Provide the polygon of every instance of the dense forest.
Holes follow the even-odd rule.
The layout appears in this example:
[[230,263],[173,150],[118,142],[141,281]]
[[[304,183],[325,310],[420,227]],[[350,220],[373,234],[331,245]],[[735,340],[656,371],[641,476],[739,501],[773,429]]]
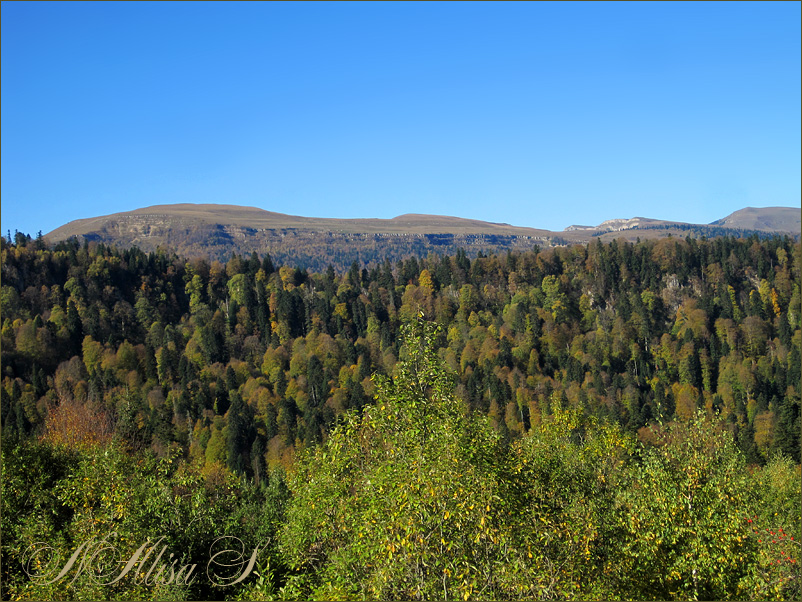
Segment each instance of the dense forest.
[[186,558],[201,558],[219,535],[237,536],[247,547],[264,546],[257,571],[222,595],[241,598],[498,598],[670,599],[799,596],[801,339],[800,242],[785,238],[660,239],[631,244],[617,241],[470,257],[464,252],[314,272],[275,263],[269,255],[233,256],[225,263],[68,240],[53,246],[20,234],[2,242],[2,260],[3,598],[206,598],[222,594],[203,579],[182,587],[122,581],[103,587],[84,577],[47,584],[26,573],[25,552],[39,540],[71,552],[87,538],[115,534],[134,547],[160,534]]

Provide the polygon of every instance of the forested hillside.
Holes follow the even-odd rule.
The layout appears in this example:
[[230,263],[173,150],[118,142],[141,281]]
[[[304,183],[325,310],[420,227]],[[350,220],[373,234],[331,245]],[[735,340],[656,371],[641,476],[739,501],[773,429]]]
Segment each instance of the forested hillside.
[[[272,559],[285,596],[474,597],[633,596],[637,599],[754,593],[783,597],[799,591],[789,560],[798,558],[798,546],[783,547],[784,565],[754,540],[745,549],[734,539],[752,534],[750,509],[775,507],[786,531],[799,539],[799,504],[788,507],[783,495],[799,490],[801,352],[800,243],[787,238],[661,239],[635,243],[609,242],[469,258],[464,252],[347,270],[313,273],[273,263],[270,256],[233,256],[225,263],[69,241],[54,246],[21,235],[2,245],[2,417],[5,474],[26,479],[16,462],[40,463],[47,476],[26,486],[42,493],[39,502],[3,494],[3,576],[19,595],[32,595],[16,566],[26,542],[53,535],[67,546],[100,527],[80,522],[79,506],[71,497],[48,498],[46,479],[93,501],[105,526],[131,521],[131,538],[144,534],[157,517],[116,516],[100,492],[95,499],[72,480],[80,472],[109,483],[114,477],[97,463],[97,450],[112,449],[114,470],[130,473],[144,499],[167,487],[201,488],[204,497],[184,509],[183,521],[227,496],[240,519],[231,519],[228,528],[273,538]],[[630,520],[576,534],[583,516],[601,518],[614,507],[627,508],[648,530],[671,521],[648,501],[670,494],[667,474],[714,456],[710,446],[723,453],[729,499],[728,518],[742,526],[722,537],[721,558],[742,554],[731,581],[689,582],[680,560],[661,558]],[[421,550],[414,527],[397,526],[399,539],[382,543],[408,556],[404,565],[370,565],[381,546],[347,551],[345,535],[363,521],[397,519],[348,500],[358,490],[378,504],[377,484],[335,476],[331,448],[354,461],[353,438],[362,433],[366,466],[379,466],[385,487],[411,487],[411,507],[461,518],[453,541],[437,536],[460,562],[437,564],[444,551],[428,547],[441,589],[432,589],[432,567],[393,581]],[[379,421],[411,420],[413,427],[452,420],[455,440],[433,436],[432,448],[363,422],[372,416]],[[440,481],[445,467],[411,483],[385,454],[391,447],[429,459],[429,468],[453,456],[456,486]],[[411,352],[420,339],[431,352],[423,389],[404,394]],[[470,507],[426,505],[425,495],[456,500],[461,476],[465,491],[480,491]],[[318,525],[294,501],[307,498],[342,512]],[[293,476],[286,490],[283,473],[317,475],[311,466],[334,479],[320,490],[307,491],[304,478]],[[8,510],[23,511],[36,515],[49,503],[55,518],[31,519],[24,528],[9,523]],[[676,441],[700,438],[700,456],[683,459]],[[604,538],[625,542],[629,560],[619,562]],[[418,323],[419,339],[408,338],[402,354],[402,325]],[[652,560],[677,577],[656,584]],[[525,531],[540,516],[551,534]],[[498,500],[509,500],[519,523],[510,520]],[[644,471],[643,490],[624,483]],[[260,512],[271,516],[256,527],[245,524]],[[352,532],[375,543],[387,534]],[[262,596],[281,585],[260,580]],[[616,473],[615,453],[631,473]],[[688,532],[672,544],[682,555]],[[163,515],[178,511],[163,499]],[[196,588],[175,595],[207,595]],[[585,469],[588,481],[570,482]],[[401,402],[390,419],[382,414]],[[491,568],[507,563],[509,574]],[[611,482],[597,491],[597,478]],[[615,497],[632,489],[632,499]],[[442,410],[451,402],[462,411]]]

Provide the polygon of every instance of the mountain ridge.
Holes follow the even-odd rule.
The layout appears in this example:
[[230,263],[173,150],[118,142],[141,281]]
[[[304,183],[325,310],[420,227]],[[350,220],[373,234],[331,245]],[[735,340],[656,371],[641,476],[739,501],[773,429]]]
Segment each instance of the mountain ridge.
[[[608,219],[597,226],[570,226],[561,232],[451,216],[409,213],[390,218],[325,218],[291,215],[249,206],[181,203],[170,205],[156,205],[108,215],[74,220],[48,233],[45,237],[53,243],[75,237],[123,247],[137,246],[147,252],[164,246],[185,257],[203,256],[224,261],[233,254],[270,253],[277,260],[306,267],[325,268],[327,261],[339,269],[347,268],[354,260],[362,265],[412,256],[424,256],[431,252],[452,254],[462,247],[469,255],[507,250],[524,250],[537,245],[543,247],[589,242],[597,238],[603,241],[618,238],[629,241],[667,236],[767,235],[773,232],[799,237],[800,225],[799,212],[793,208],[775,207],[762,209],[748,208],[737,211],[711,224],[694,224],[640,217]],[[745,228],[741,224],[757,226]]]

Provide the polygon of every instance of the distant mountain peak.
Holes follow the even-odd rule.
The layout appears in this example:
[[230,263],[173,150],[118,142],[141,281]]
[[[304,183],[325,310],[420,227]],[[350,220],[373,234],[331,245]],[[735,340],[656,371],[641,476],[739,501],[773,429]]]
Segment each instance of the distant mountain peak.
[[748,230],[785,232],[799,234],[802,227],[802,221],[800,217],[800,209],[791,207],[766,207],[762,208],[746,207],[712,223],[709,225]]

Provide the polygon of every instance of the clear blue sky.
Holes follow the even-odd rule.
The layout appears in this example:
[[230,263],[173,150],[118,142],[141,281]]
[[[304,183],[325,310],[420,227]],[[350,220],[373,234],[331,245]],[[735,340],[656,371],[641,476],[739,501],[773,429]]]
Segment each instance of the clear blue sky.
[[800,2],[672,3],[146,3],[2,2],[2,231],[46,232],[69,221],[157,204],[186,202],[243,204],[290,214],[329,217],[391,217],[407,212],[442,214],[559,230],[574,223],[594,225],[607,218],[640,216],[707,223],[746,206],[800,206]]

